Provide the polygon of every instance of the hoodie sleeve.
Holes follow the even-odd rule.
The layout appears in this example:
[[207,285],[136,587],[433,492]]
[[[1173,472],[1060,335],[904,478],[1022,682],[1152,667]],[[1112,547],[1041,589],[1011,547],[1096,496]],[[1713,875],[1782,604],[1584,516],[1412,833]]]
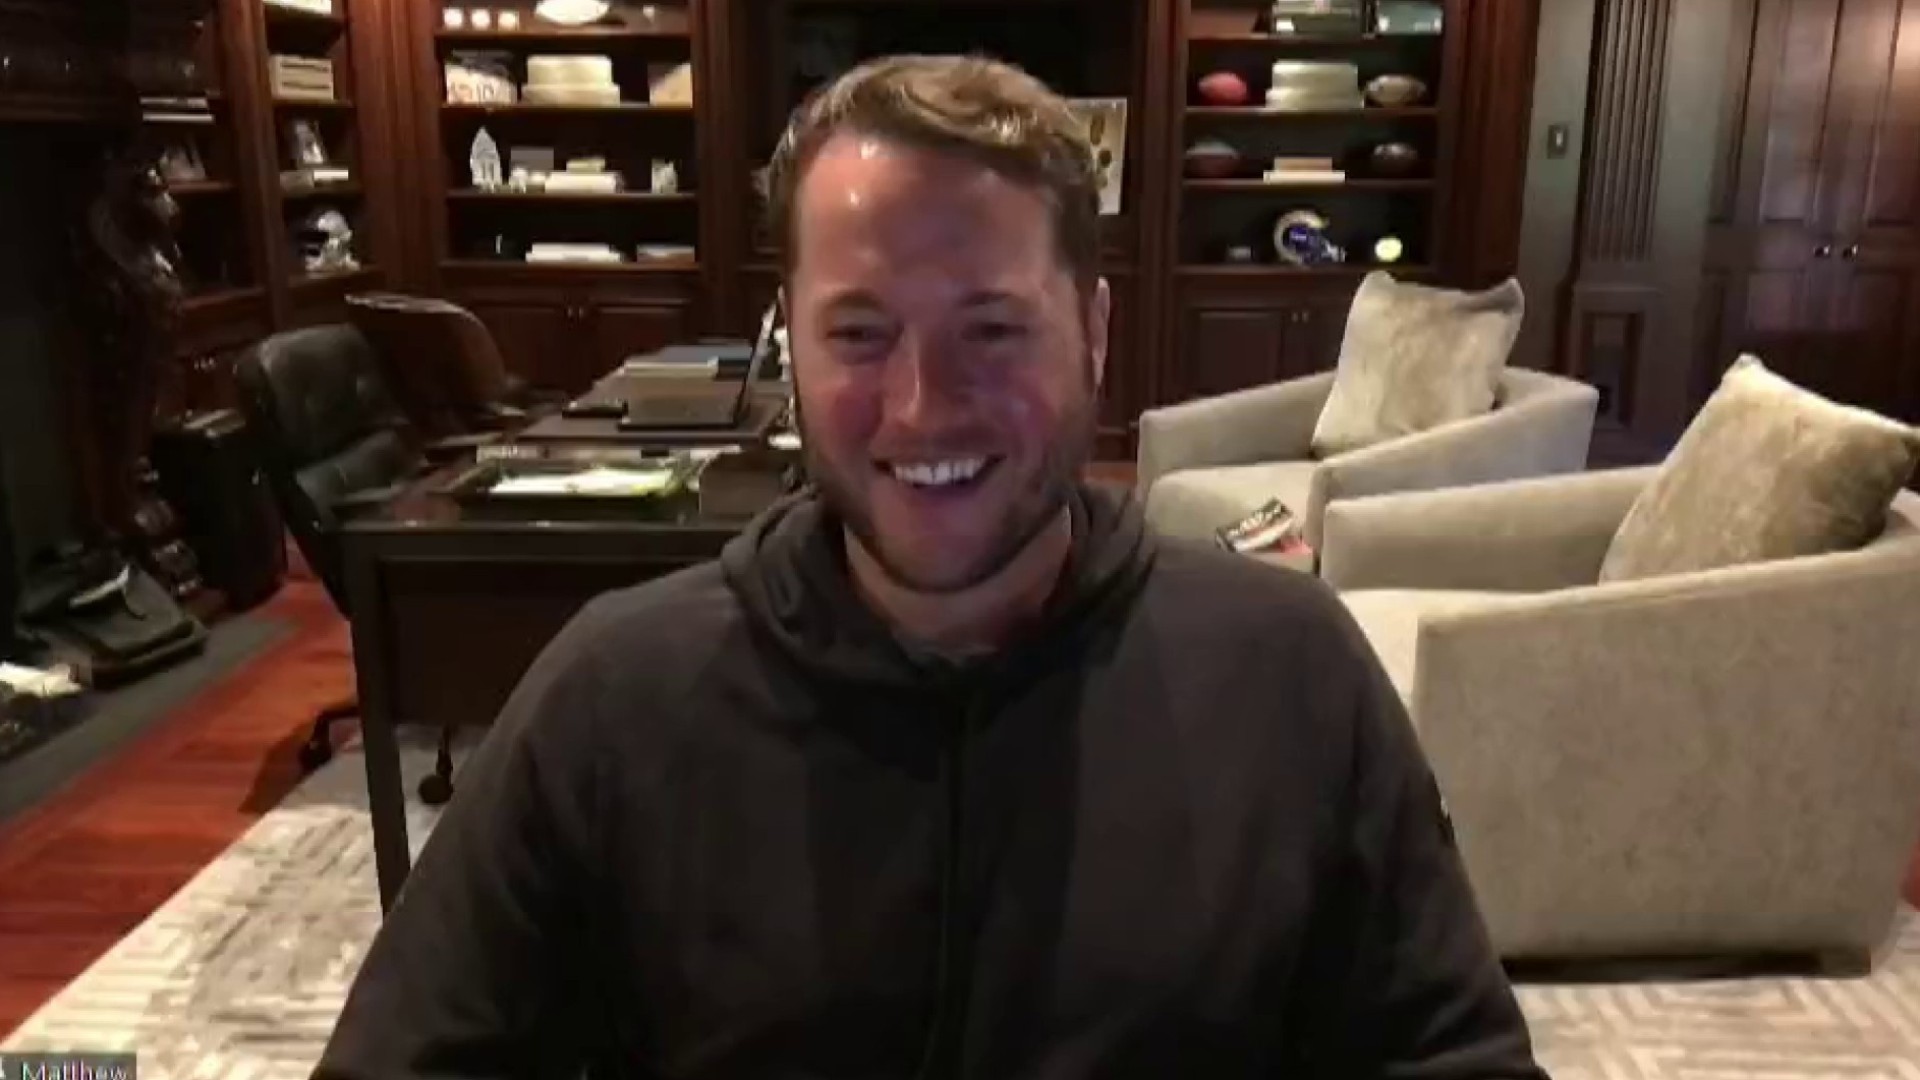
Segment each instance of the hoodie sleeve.
[[415,1077],[510,1077],[579,1076],[588,1002],[582,1000],[584,898],[591,896],[591,729],[597,691],[588,649],[591,620],[583,614],[545,650],[513,693],[496,724],[458,778],[458,788],[370,947],[314,1080],[403,1080]]
[[1339,866],[1315,916],[1304,996],[1310,1003],[1304,1032],[1312,1033],[1308,1076],[1336,1080],[1547,1080],[1533,1058],[1527,1025],[1484,927],[1457,848],[1443,798],[1400,699],[1356,627],[1349,626],[1362,682],[1354,706],[1345,835],[1336,839]]

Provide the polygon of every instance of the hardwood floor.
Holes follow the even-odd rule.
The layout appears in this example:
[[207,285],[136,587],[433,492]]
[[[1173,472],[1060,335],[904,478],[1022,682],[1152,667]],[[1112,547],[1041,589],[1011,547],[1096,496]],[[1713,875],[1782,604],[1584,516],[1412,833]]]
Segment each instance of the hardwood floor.
[[0,829],[0,1036],[11,1031],[159,906],[296,785],[300,776],[294,753],[320,707],[343,698],[353,690],[348,632],[317,583],[293,580],[261,610],[293,624],[293,632],[235,673],[175,710],[124,752]]

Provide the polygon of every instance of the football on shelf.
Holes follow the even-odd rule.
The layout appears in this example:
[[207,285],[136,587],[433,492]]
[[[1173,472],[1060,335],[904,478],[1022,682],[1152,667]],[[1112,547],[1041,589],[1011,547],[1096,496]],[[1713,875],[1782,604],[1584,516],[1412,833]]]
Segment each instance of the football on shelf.
[[1207,75],[1199,81],[1198,87],[1201,97],[1207,104],[1219,106],[1234,106],[1246,104],[1251,96],[1247,83],[1236,73],[1229,71],[1219,71]]

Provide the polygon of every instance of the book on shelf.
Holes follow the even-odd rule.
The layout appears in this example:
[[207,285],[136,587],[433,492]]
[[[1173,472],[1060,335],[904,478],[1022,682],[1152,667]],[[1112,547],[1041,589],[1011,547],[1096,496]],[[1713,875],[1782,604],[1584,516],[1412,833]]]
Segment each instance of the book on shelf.
[[1263,182],[1274,186],[1340,184],[1346,181],[1345,171],[1334,169],[1317,170],[1309,169],[1269,169],[1263,175]]
[[330,17],[335,14],[333,0],[262,0],[265,7],[274,8]]
[[600,264],[616,264],[624,261],[622,254],[609,245],[589,243],[536,242],[530,246],[525,256],[525,262],[537,264],[562,264],[577,263]]
[[283,189],[290,191],[299,191],[322,187],[350,184],[353,180],[352,170],[344,166],[309,166],[280,172]]
[[274,55],[269,58],[269,73],[272,92],[276,98],[308,100],[313,99],[332,100],[336,95],[336,83],[333,62],[327,59],[287,55]]

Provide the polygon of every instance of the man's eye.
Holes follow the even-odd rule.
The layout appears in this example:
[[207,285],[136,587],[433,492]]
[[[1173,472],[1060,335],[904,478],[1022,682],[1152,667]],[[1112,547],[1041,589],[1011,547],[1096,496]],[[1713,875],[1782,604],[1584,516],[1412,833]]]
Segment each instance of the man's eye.
[[873,326],[844,326],[831,329],[828,334],[829,339],[844,344],[862,346],[872,345],[884,341],[886,334],[882,328]]
[[991,344],[1016,340],[1025,336],[1027,328],[1022,324],[1011,322],[992,321],[975,324],[969,328],[968,335],[971,340],[982,343]]

